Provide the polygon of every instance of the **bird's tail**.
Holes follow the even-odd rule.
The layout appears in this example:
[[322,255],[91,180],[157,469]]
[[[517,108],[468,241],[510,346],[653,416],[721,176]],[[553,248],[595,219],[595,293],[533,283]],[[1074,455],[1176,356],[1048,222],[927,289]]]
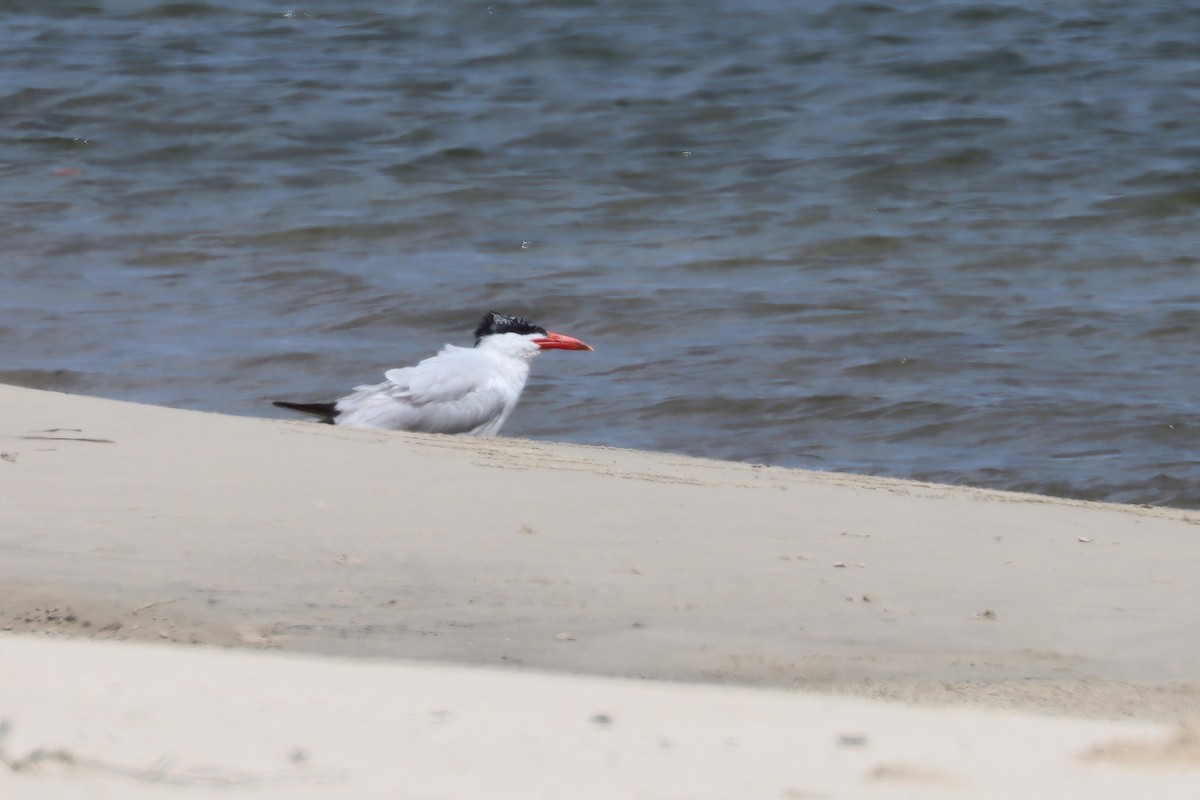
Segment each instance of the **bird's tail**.
[[320,421],[327,424],[333,424],[339,413],[334,402],[322,403],[295,403],[283,401],[273,401],[274,406],[320,417]]

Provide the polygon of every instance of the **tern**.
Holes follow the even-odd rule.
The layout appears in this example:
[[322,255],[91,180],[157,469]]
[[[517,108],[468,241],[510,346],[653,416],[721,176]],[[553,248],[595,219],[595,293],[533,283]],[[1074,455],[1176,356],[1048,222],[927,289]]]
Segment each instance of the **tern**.
[[386,371],[383,383],[357,386],[351,393],[333,402],[305,403],[274,401],[274,406],[318,416],[325,423],[365,428],[481,436],[496,435],[516,406],[525,385],[533,359],[544,350],[594,350],[589,345],[572,337],[549,331],[521,317],[491,312],[484,316],[475,331],[475,344],[473,349],[446,344],[441,351],[415,365]]

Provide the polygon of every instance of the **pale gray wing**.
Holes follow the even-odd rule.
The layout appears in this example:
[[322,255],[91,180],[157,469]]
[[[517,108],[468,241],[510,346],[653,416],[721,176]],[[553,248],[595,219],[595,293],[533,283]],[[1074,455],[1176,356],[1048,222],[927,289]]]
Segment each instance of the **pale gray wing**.
[[384,383],[356,388],[355,393],[338,401],[338,424],[412,431],[448,433],[479,433],[504,416],[509,404],[515,402],[515,395],[496,371],[494,361],[487,355],[471,349],[447,346],[442,352],[411,367],[389,370]]

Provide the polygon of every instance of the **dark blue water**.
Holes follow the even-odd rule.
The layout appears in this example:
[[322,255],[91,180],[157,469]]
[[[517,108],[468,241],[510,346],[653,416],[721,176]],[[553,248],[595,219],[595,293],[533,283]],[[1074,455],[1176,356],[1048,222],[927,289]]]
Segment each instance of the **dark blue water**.
[[522,314],[595,345],[596,354],[547,354],[505,433],[785,465],[899,476],[1117,501],[1200,507],[1200,16],[1187,3],[832,3],[734,2],[286,3],[24,2],[0,5],[0,381],[253,416],[275,414],[270,398],[326,399],[452,342],[466,344],[479,314],[491,308]]

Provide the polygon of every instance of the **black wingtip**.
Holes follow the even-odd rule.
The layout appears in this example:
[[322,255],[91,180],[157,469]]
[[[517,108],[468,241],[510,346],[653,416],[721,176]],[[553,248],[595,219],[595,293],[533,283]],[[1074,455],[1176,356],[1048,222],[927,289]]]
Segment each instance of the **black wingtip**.
[[321,422],[332,425],[340,412],[336,408],[336,404],[331,402],[327,403],[294,403],[283,401],[272,401],[274,406],[319,417]]

